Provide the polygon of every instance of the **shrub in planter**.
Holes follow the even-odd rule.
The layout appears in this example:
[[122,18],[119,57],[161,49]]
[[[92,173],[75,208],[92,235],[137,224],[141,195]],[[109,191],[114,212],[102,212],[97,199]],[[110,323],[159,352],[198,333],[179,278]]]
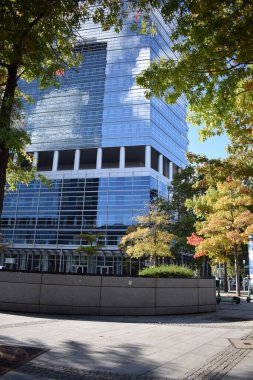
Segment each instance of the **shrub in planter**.
[[189,268],[185,266],[169,265],[163,265],[159,266],[151,266],[143,269],[139,271],[139,276],[147,277],[162,278],[194,278],[194,271]]

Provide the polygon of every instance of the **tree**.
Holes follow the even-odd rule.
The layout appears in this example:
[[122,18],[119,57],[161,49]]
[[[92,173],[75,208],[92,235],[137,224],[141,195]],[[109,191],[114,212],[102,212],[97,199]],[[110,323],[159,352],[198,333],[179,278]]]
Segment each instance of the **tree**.
[[55,74],[56,70],[63,67],[72,66],[77,63],[78,58],[73,56],[72,52],[74,42],[72,29],[78,27],[81,19],[88,13],[85,5],[78,7],[76,2],[72,0],[62,1],[33,1],[28,3],[21,0],[13,1],[3,0],[0,5],[1,16],[0,21],[1,32],[0,41],[0,81],[1,85],[0,102],[0,212],[2,208],[6,175],[14,175],[13,172],[19,173],[23,163],[28,157],[25,152],[25,146],[30,140],[22,125],[20,110],[21,106],[21,92],[18,86],[18,80],[22,78],[29,81],[39,78],[41,86],[45,85],[56,84],[57,80]]
[[[25,151],[26,144],[30,143],[30,139],[23,126],[20,110],[22,105],[22,101],[28,100],[22,92],[19,86],[19,80],[31,81],[37,78],[41,88],[53,85],[59,85],[57,74],[68,68],[77,66],[81,58],[79,54],[74,51],[75,43],[80,41],[78,30],[81,24],[91,19],[96,23],[100,23],[105,31],[114,26],[116,31],[120,31],[125,17],[132,11],[134,29],[139,30],[145,26],[151,6],[159,6],[159,0],[146,1],[142,0],[135,0],[127,3],[123,0],[108,2],[100,0],[88,0],[84,1],[72,0],[33,0],[28,2],[23,0],[1,0],[0,5],[0,27],[1,31],[0,38],[0,217],[2,211],[6,178],[12,184],[20,180],[28,182],[35,177],[35,169],[29,166],[23,171],[23,165],[26,160],[31,160]],[[138,15],[138,21],[136,17],[136,11]]]
[[195,196],[202,194],[203,190],[195,186],[200,177],[197,175],[194,167],[190,165],[180,171],[182,172],[174,174],[172,184],[168,187],[169,193],[169,200],[160,199],[159,208],[169,215],[173,216],[172,221],[168,226],[169,232],[176,236],[177,236],[172,248],[173,254],[174,254],[192,251],[187,242],[187,237],[195,231],[194,225],[196,221],[196,217],[192,211],[193,210],[187,210],[185,203],[186,199],[191,199]]
[[218,182],[216,188],[210,186],[205,194],[199,197],[194,197],[193,199],[186,202],[187,206],[192,208],[194,212],[199,218],[203,218],[203,221],[197,221],[195,225],[198,236],[205,238],[196,245],[196,254],[205,254],[213,260],[224,262],[229,255],[234,257],[236,277],[236,290],[238,297],[240,294],[240,285],[239,277],[240,276],[238,255],[242,253],[243,245],[247,243],[248,236],[253,230],[253,214],[249,209],[253,205],[252,191],[249,187],[237,180],[228,180],[224,183]]
[[245,151],[243,154],[229,154],[226,158],[222,159],[210,159],[205,156],[189,153],[187,155],[188,160],[193,164],[196,172],[197,177],[196,186],[200,188],[205,188],[211,185],[215,186],[217,182],[223,182],[230,178],[237,180],[241,180],[250,184],[252,180],[253,176],[253,156],[249,151],[248,155]]
[[151,205],[151,209],[147,215],[138,216],[136,219],[138,223],[135,227],[129,227],[126,233],[122,238],[120,244],[120,249],[126,252],[126,254],[133,258],[148,257],[154,260],[155,267],[156,265],[157,267],[159,258],[169,257],[172,256],[171,251],[171,246],[176,237],[167,231],[166,232],[166,227],[170,222],[169,217],[164,212],[158,211],[156,206]]
[[174,0],[163,3],[162,12],[163,16],[172,29],[172,53],[170,58],[153,62],[150,67],[144,71],[138,79],[138,84],[146,88],[146,93],[148,97],[153,95],[165,97],[168,102],[173,103],[184,93],[189,103],[190,119],[194,124],[204,123],[201,136],[206,137],[216,132],[221,134],[224,130],[231,136],[235,135],[241,140],[243,139],[246,149],[250,143],[252,153],[253,129],[253,40],[253,2],[248,0],[215,0],[211,2],[207,0]]
[[98,243],[100,235],[84,234],[82,234],[77,237],[81,239],[86,243],[84,246],[82,245],[77,248],[77,251],[84,252],[89,256],[89,255],[93,255],[98,254],[99,250],[101,247]]
[[77,249],[76,248],[77,252],[85,253],[87,256],[87,269],[88,273],[90,272],[90,268],[92,265],[92,256],[94,256],[98,254],[101,249],[101,245],[99,243],[100,234],[93,235],[91,234],[81,234],[77,236],[79,240],[80,238],[84,244],[85,245],[80,245]]
[[195,246],[195,254],[193,258],[198,259],[203,257],[205,259],[206,257],[211,258],[212,264],[216,265],[223,262],[224,270],[224,291],[227,292],[228,290],[228,286],[227,281],[228,277],[227,272],[227,265],[230,264],[231,258],[231,247],[229,242],[227,238],[221,235],[209,237],[208,239],[204,239],[203,237],[199,236],[194,232],[187,240],[189,245]]

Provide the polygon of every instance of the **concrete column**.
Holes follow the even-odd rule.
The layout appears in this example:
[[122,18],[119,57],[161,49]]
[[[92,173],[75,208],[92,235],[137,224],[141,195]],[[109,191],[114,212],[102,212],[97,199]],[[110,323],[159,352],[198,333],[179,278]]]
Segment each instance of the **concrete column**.
[[47,254],[43,254],[42,259],[42,270],[44,271],[48,271],[48,256]]
[[34,152],[33,155],[33,159],[32,166],[35,167],[37,166],[38,162],[38,152]]
[[98,170],[102,169],[102,148],[98,148],[97,151],[97,158],[96,165],[96,169],[100,169]]
[[147,145],[146,147],[145,145],[145,166],[146,168],[150,168],[151,166],[151,146]]
[[173,179],[173,162],[170,161],[169,164],[169,178],[171,182]]
[[158,165],[158,171],[162,176],[163,174],[163,155],[161,154],[159,154]]
[[74,166],[74,170],[79,170],[80,162],[80,151],[78,148],[76,151],[75,149],[75,153]]
[[26,270],[26,260],[27,262],[26,257],[28,255],[24,254],[21,254],[21,262],[20,269],[22,270]]
[[119,167],[120,169],[124,169],[125,167],[125,147],[120,147],[120,154]]
[[57,171],[58,169],[59,153],[59,151],[54,151],[53,164],[52,171]]

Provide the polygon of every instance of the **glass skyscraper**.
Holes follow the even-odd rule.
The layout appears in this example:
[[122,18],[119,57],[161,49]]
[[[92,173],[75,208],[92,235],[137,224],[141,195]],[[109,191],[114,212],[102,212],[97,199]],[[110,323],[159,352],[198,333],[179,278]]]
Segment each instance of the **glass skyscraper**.
[[[35,102],[25,106],[26,125],[31,135],[32,143],[26,150],[32,153],[39,171],[51,181],[51,187],[47,186],[38,181],[27,186],[20,184],[16,192],[6,194],[2,225],[5,238],[9,246],[2,255],[0,264],[19,269],[54,271],[77,271],[97,273],[122,273],[122,256],[118,250],[118,244],[127,227],[134,223],[134,217],[146,211],[151,198],[158,195],[167,196],[167,187],[175,173],[186,164],[185,154],[187,147],[186,103],[182,97],[175,105],[169,105],[159,98],[145,99],[144,90],[136,85],[135,76],[148,66],[150,62],[161,57],[169,57],[172,53],[170,49],[169,27],[164,24],[158,12],[153,15],[158,31],[154,37],[135,33],[130,30],[131,21],[125,23],[123,30],[119,35],[113,31],[104,32],[97,26],[88,21],[80,31],[80,39],[75,49],[83,55],[83,61],[78,68],[58,72],[61,87],[40,91],[36,82],[22,85],[23,90],[34,98]],[[91,259],[75,250],[82,242],[79,234],[96,234],[104,253]]]

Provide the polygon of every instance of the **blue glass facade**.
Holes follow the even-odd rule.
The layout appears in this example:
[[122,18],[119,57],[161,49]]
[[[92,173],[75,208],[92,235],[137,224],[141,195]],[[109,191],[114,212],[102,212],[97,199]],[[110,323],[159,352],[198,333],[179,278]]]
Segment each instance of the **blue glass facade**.
[[43,150],[66,149],[81,147],[101,146],[102,136],[103,108],[105,85],[106,53],[107,55],[106,43],[95,43],[87,46],[83,46],[78,49],[83,56],[83,61],[79,67],[75,69],[69,70],[59,75],[60,89],[50,88],[40,92],[36,82],[29,84],[22,84],[23,90],[34,98],[35,104],[25,105],[26,124],[31,135],[32,141],[32,150]]
[[100,245],[109,246],[117,246],[121,237],[127,226],[133,224],[133,218],[143,213],[150,200],[150,196],[159,192],[163,194],[166,190],[162,184],[147,176],[134,176],[130,177],[115,177],[54,180],[50,189],[39,181],[33,183],[28,186],[20,184],[16,193],[7,194],[2,220],[5,233],[5,239],[11,244],[17,246],[48,246],[52,247],[65,246],[80,246],[80,234],[94,233],[99,234]]
[[169,29],[161,19],[158,12],[153,16],[157,25],[157,33],[154,37],[132,33],[127,22],[119,35],[113,31],[104,32],[97,26],[88,21],[80,31],[81,40],[76,49],[83,54],[83,60],[78,68],[57,73],[61,87],[40,91],[36,82],[28,84],[21,83],[23,90],[34,98],[35,103],[25,106],[25,120],[33,142],[26,150],[33,153],[39,169],[53,184],[49,189],[38,181],[31,183],[28,187],[20,184],[16,192],[7,194],[3,215],[4,237],[11,247],[30,249],[76,249],[81,243],[79,235],[86,233],[99,234],[99,243],[107,250],[117,250],[120,238],[128,226],[134,223],[134,217],[146,211],[152,195],[167,196],[167,187],[173,177],[173,173],[186,164],[185,153],[187,149],[187,128],[185,120],[186,106],[183,97],[173,106],[168,105],[161,99],[146,100],[143,90],[136,85],[135,76],[155,59],[172,54],[170,50]]
[[26,124],[32,136],[32,145],[27,149],[31,151],[38,150],[73,149],[88,147],[110,147],[144,145],[151,145],[166,157],[180,167],[186,164],[185,152],[187,148],[187,128],[185,120],[186,104],[182,97],[175,105],[168,105],[161,99],[147,100],[144,95],[144,90],[138,87],[135,81],[136,75],[149,66],[150,62],[158,58],[167,57],[171,54],[169,46],[169,29],[163,22],[159,14],[155,12],[154,17],[158,33],[153,37],[146,35],[138,35],[130,30],[128,23],[119,35],[113,31],[103,32],[98,26],[94,26],[90,21],[86,23],[80,33],[85,43],[81,44],[78,49],[84,56],[82,64],[76,69],[66,71],[63,76],[58,76],[61,84],[60,89],[50,89],[43,91],[39,91],[36,82],[26,85],[24,90],[35,98],[35,103],[26,107]]

